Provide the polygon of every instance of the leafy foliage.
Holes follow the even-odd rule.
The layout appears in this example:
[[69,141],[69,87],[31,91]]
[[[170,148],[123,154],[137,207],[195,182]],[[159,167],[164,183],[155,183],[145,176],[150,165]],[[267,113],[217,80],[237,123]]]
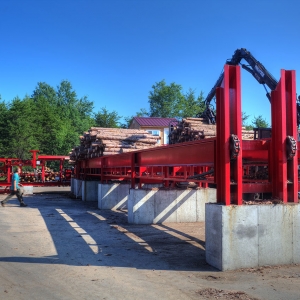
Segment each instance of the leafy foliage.
[[119,128],[119,121],[121,118],[116,111],[109,112],[104,106],[98,113],[96,113],[94,117],[95,121],[95,126],[107,128]]
[[269,123],[262,117],[262,115],[257,116],[259,117],[254,117],[254,119],[252,121],[253,127],[256,128],[266,128],[270,127]]
[[198,97],[195,96],[195,91],[191,89],[185,94],[182,91],[182,86],[174,83],[174,82],[169,85],[166,84],[165,80],[155,83],[152,87],[153,90],[149,92],[149,98],[150,110],[148,114],[151,117],[168,117],[172,118],[194,117],[200,112],[204,111],[204,99],[202,91]]
[[8,103],[0,102],[0,115],[1,119],[0,124],[2,132],[2,136],[0,140],[0,153],[2,157],[16,157],[22,159],[26,159],[32,157],[28,150],[37,149],[41,151],[39,153],[57,155],[67,155],[72,148],[79,143],[79,136],[93,125],[95,121],[92,117],[93,103],[85,97],[79,100],[69,81],[62,81],[56,89],[43,82],[38,83],[30,98],[28,95],[21,99],[17,97]]

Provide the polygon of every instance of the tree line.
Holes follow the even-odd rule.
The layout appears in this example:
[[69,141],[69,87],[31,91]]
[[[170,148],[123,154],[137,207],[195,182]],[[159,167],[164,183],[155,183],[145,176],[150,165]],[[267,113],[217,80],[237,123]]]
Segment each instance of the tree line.
[[[38,83],[31,96],[26,96],[22,99],[16,97],[8,103],[0,99],[0,126],[1,130],[0,149],[0,157],[14,157],[22,159],[29,159],[31,155],[28,150],[37,149],[43,154],[54,155],[67,155],[73,147],[79,144],[79,136],[93,126],[116,128],[128,128],[130,122],[134,116],[162,117],[172,117],[180,119],[186,117],[195,117],[205,109],[204,97],[202,92],[198,95],[191,89],[184,93],[181,85],[175,83],[167,84],[164,79],[153,85],[148,97],[149,109],[143,108],[131,116],[122,116],[116,111],[108,111],[104,106],[98,112],[94,112],[94,103],[86,97],[79,98],[69,81],[64,80],[55,88],[44,82]],[[254,127],[269,127],[265,120],[260,116],[253,120]],[[243,123],[250,117],[243,113]]]

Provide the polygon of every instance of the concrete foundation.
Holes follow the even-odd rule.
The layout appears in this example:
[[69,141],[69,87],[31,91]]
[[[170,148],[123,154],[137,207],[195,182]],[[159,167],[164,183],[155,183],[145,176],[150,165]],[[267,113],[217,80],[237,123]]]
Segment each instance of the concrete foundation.
[[74,177],[71,182],[71,190],[73,194],[74,194],[76,198],[82,198],[82,183],[83,181],[78,179],[74,179]]
[[128,202],[128,222],[132,224],[148,224],[168,222],[200,222],[205,220],[205,203],[210,202],[216,202],[216,190],[208,188],[204,189],[189,189],[181,190],[175,189],[171,190],[167,189],[130,189],[130,192]]
[[33,193],[33,186],[23,186],[22,189],[24,195],[32,195]]
[[71,193],[75,195],[75,191],[74,193],[75,190],[74,186],[75,188],[75,181],[78,179],[72,178],[71,179],[71,188],[70,186],[71,190]]
[[261,205],[227,206],[208,203],[205,210],[206,217],[205,221],[206,247],[206,261],[211,265],[222,271],[229,270],[270,265],[278,265],[300,263],[300,204],[272,205]]
[[103,209],[114,209],[112,210],[121,209],[126,209],[128,200],[130,185],[129,183],[113,183],[111,184],[98,184],[98,208]]
[[99,181],[82,181],[81,188],[82,197],[82,201],[98,201],[98,189]]

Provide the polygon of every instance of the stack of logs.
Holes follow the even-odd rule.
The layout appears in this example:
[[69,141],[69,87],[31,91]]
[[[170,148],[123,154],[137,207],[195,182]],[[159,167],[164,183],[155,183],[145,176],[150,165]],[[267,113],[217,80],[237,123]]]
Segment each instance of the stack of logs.
[[92,127],[80,137],[80,145],[74,148],[70,153],[70,160],[73,162],[79,159],[85,159],[99,157],[106,155],[112,155],[129,152],[141,149],[145,149],[157,146],[159,145],[157,143],[160,138],[159,136],[154,136],[145,130],[135,129],[106,128],[97,127]]
[[[172,131],[170,133],[170,144],[175,144],[190,141],[200,140],[201,139],[215,137],[216,135],[216,125],[211,124],[207,124],[203,118],[183,118],[178,124],[174,126]],[[243,127],[242,132],[242,139],[253,140],[254,138],[254,132],[251,130],[246,130]]]

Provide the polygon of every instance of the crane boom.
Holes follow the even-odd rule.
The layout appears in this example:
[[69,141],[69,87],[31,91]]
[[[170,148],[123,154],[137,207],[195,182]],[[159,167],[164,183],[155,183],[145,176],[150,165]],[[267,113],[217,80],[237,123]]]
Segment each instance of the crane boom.
[[[260,84],[267,85],[271,91],[276,89],[278,82],[260,62],[254,58],[252,54],[245,48],[241,48],[236,50],[233,55],[232,58],[227,60],[225,64],[232,65],[241,65],[242,68],[246,70],[253,75],[253,76]],[[198,114],[199,117],[205,117],[209,124],[215,124],[216,121],[214,112],[211,108],[210,102],[211,102],[215,95],[217,88],[221,86],[224,76],[224,70],[219,77],[215,84],[207,96],[205,100],[206,109],[202,114]],[[300,105],[297,101],[297,123],[299,126],[300,120]],[[271,102],[271,97],[268,91],[266,95],[268,98]],[[241,64],[241,61],[244,59],[248,64]]]

